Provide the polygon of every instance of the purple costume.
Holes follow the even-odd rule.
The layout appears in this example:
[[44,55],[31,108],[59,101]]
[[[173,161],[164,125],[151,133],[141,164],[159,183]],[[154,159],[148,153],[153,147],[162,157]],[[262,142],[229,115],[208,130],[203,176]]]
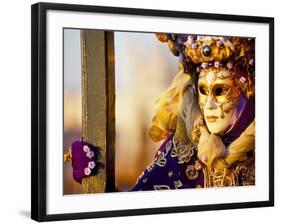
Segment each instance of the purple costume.
[[[173,134],[166,139],[157,152],[153,161],[138,179],[136,185],[130,191],[151,190],[178,189],[183,188],[189,188],[204,187],[204,175],[202,171],[202,164],[198,161],[195,147],[191,150],[195,151],[188,162],[181,161],[175,153],[175,146],[173,140]],[[195,167],[192,169],[188,169],[188,167]]]
[[[140,176],[137,181],[136,185],[130,191],[151,190],[176,189],[185,188],[195,188],[206,187],[204,177],[204,172],[205,165],[198,160],[196,148],[192,147],[189,149],[189,153],[181,151],[182,152],[177,152],[177,147],[173,139],[173,135],[171,135],[163,142],[155,156],[154,160]],[[255,116],[254,105],[254,99],[246,100],[242,94],[235,115],[235,122],[231,123],[224,136],[222,136],[222,140],[225,145],[226,146],[239,137],[240,135],[248,126],[253,120]],[[254,184],[246,180],[248,175],[255,175],[250,173],[248,167],[254,166],[254,155],[252,151],[248,154],[249,158],[246,170],[240,170],[235,185],[239,185]],[[233,170],[240,168],[242,166],[238,163],[233,166]],[[187,159],[183,159],[180,157],[185,157],[187,154]]]

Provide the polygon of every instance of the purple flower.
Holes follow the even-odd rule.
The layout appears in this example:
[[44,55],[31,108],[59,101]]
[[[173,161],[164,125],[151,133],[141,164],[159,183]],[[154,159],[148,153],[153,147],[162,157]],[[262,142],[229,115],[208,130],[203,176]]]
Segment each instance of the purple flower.
[[91,169],[93,169],[96,165],[94,161],[90,161],[88,164],[88,167]]
[[83,151],[87,153],[88,151],[89,153],[90,149],[87,145],[84,145],[83,150]]
[[84,170],[84,174],[87,176],[89,176],[91,173],[91,169],[88,167],[87,166]]
[[94,152],[92,151],[88,151],[90,152],[87,152],[86,156],[91,159],[94,155]]

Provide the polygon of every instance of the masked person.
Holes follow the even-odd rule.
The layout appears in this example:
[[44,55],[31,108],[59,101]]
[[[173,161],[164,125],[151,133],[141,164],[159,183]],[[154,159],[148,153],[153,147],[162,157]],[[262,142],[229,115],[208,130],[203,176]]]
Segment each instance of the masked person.
[[[156,104],[156,112],[148,135],[155,141],[164,140],[151,163],[140,175],[131,191],[156,190],[189,188],[255,185],[255,111],[254,72],[255,40],[251,38],[202,36],[183,34],[155,34],[161,42],[166,42],[174,55],[180,57],[180,70],[167,90],[161,95]],[[90,174],[88,169],[86,174],[73,153],[74,178],[78,181]],[[84,151],[88,155],[91,151],[87,146]],[[91,160],[89,155],[86,163]],[[81,152],[77,157],[81,158]]]
[[158,39],[163,42],[167,42],[170,49],[173,54],[180,57],[180,71],[176,76],[170,87],[165,91],[159,99],[156,106],[157,109],[149,135],[156,141],[166,139],[156,154],[154,160],[140,176],[132,190],[154,190],[205,187],[219,187],[228,186],[251,185],[255,184],[255,119],[254,84],[254,39],[248,38],[201,36],[191,35],[157,34]]

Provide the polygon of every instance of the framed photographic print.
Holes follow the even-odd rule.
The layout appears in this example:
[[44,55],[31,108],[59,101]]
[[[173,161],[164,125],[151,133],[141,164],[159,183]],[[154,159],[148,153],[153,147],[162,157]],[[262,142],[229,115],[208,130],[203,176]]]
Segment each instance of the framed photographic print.
[[32,6],[32,206],[31,219],[44,221],[169,213],[239,208],[274,206],[274,18],[187,12],[46,3],[39,3]]

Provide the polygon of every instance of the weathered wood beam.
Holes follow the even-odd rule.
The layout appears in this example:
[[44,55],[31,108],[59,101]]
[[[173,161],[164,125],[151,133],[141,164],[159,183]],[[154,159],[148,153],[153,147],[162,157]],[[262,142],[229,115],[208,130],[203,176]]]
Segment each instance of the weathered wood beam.
[[99,161],[105,165],[104,169],[100,169],[97,175],[88,177],[82,179],[82,193],[94,193],[110,191],[114,191],[115,179],[114,171],[115,157],[115,91],[114,68],[114,39],[113,32],[90,30],[81,30],[82,67],[82,119],[83,139],[101,148],[101,157]]

